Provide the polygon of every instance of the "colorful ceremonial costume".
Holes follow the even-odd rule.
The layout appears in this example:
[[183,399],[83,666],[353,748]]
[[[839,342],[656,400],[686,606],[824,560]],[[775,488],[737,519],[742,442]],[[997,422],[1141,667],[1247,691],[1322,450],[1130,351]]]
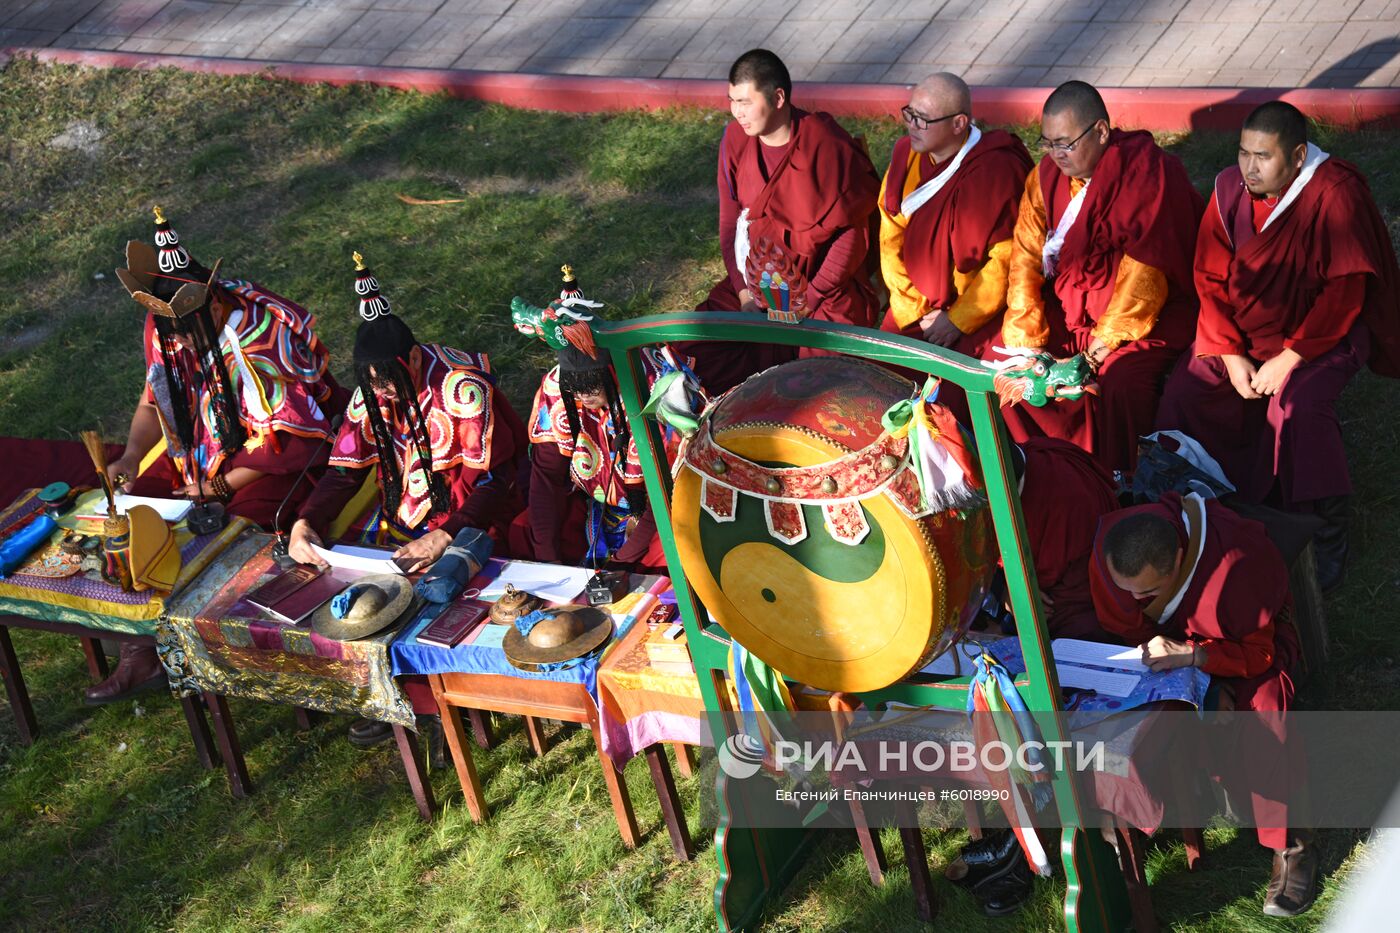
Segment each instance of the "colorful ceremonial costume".
[[[636,441],[626,432],[625,451],[618,448],[619,429],[611,408],[592,409],[576,404],[577,437],[571,428],[560,384],[560,365],[546,373],[536,394],[529,422],[532,464],[528,509],[512,523],[511,551],[545,562],[596,566],[610,559],[612,563],[659,571],[667,565],[647,498]],[[662,347],[642,351],[649,384],[675,370],[687,371],[670,349]],[[681,439],[673,430],[665,429],[667,461],[674,461]],[[634,517],[638,520],[629,531],[627,522]]]
[[1034,438],[1021,445],[1025,460],[1020,497],[1040,591],[1049,599],[1047,624],[1051,636],[1094,640],[1101,636],[1089,583],[1089,566],[1100,518],[1119,508],[1112,477],[1089,454],[1069,442],[1048,438]]
[[[395,406],[381,406],[381,416],[393,432],[394,454],[404,479],[403,494],[393,514],[386,513],[382,495],[354,524],[347,536],[366,544],[397,545],[439,528],[452,536],[466,526],[502,533],[521,504],[515,481],[525,443],[525,428],[503,394],[496,390],[486,354],[469,354],[436,344],[422,344],[422,369],[418,382],[419,404],[427,420],[431,439],[431,470],[441,475],[448,487],[449,511],[433,515],[423,458],[412,441],[403,413]],[[330,470],[301,514],[318,530],[327,528],[377,465],[380,457],[369,422],[364,395],[357,387],[329,457]]]
[[[271,527],[280,504],[291,494],[285,513],[291,516],[310,490],[310,482],[296,482],[308,464],[314,474],[326,457],[325,444],[333,435],[331,421],[346,397],[328,370],[328,354],[314,332],[315,319],[308,311],[256,284],[240,280],[215,278],[208,287],[209,308],[226,312],[225,322],[216,331],[222,366],[201,365],[194,350],[179,346],[167,330],[157,327],[155,311],[147,312],[144,335],[146,385],[140,401],[157,409],[166,449],[132,484],[133,495],[164,496],[185,485],[201,481],[212,498],[215,479],[238,467],[257,471],[263,475],[233,491],[226,510],[266,528]],[[157,242],[160,248],[157,277],[188,283],[208,273],[196,268],[163,217],[158,215]],[[240,433],[246,438],[239,446],[231,446],[228,437]],[[180,422],[188,423],[192,437],[182,440]],[[236,399],[237,411],[229,411],[228,398]],[[218,384],[207,375],[218,371]],[[121,271],[130,277],[135,268]]]
[[[719,150],[720,245],[727,273],[696,310],[740,311],[739,291],[747,288],[762,308],[805,317],[871,327],[877,324],[877,307],[867,276],[871,216],[875,210],[880,179],[863,148],[829,114],[792,109],[791,140],[783,146],[766,146],[735,123],[727,125]],[[720,394],[765,367],[793,358],[792,350],[760,344],[687,343],[674,346],[675,351],[696,357],[696,371],[708,392]]]
[[[1219,463],[1244,498],[1258,503],[1276,490],[1281,504],[1290,508],[1352,492],[1335,402],[1349,380],[1367,360],[1378,373],[1400,377],[1400,276],[1391,239],[1360,171],[1310,144],[1302,172],[1274,206],[1248,193],[1238,166],[1219,174],[1196,244],[1195,273],[1202,309],[1193,352],[1181,361],[1167,385],[1157,424],[1180,430],[1196,438]],[[1303,357],[1274,396],[1245,400],[1233,387],[1220,355],[1244,355],[1258,362],[1270,360],[1287,347]]]
[[[1237,710],[1282,714],[1290,707],[1295,692],[1291,672],[1298,657],[1297,635],[1288,616],[1291,606],[1287,566],[1259,523],[1241,517],[1216,501],[1167,493],[1157,502],[1105,515],[1096,538],[1090,576],[1094,604],[1104,630],[1127,645],[1142,645],[1158,634],[1204,647],[1203,672],[1227,681]],[[1154,600],[1140,602],[1114,584],[1104,556],[1103,542],[1108,530],[1128,516],[1142,513],[1161,517],[1175,526],[1183,556],[1181,572]],[[1284,716],[1259,716],[1264,728],[1242,730],[1239,754],[1257,775],[1271,774],[1274,785],[1250,787],[1260,844],[1278,850],[1287,845],[1287,784],[1290,769],[1283,756]]]
[[1018,442],[1034,436],[1061,437],[1080,445],[1109,470],[1129,470],[1135,461],[1137,437],[1151,429],[1164,376],[1194,336],[1197,306],[1191,269],[1192,249],[1203,205],[1179,160],[1159,149],[1149,132],[1114,130],[1090,181],[1068,177],[1047,157],[1027,178],[1016,227],[1002,337],[1007,347],[1043,347],[1059,358],[1086,351],[1096,337],[1112,350],[1098,374],[1098,395],[1037,408],[1023,403],[1003,412],[1012,435]]
[[973,126],[960,152],[942,164],[935,164],[929,154],[915,152],[907,135],[896,143],[879,197],[881,270],[890,293],[890,304],[881,329],[921,339],[920,319],[934,310],[944,310],[963,335],[951,349],[980,358],[1000,335],[1017,209],[1033,161],[1019,138],[1000,130],[983,131]]
[[[367,544],[395,546],[437,529],[453,535],[467,526],[492,532],[502,543],[511,518],[521,507],[517,479],[527,444],[525,427],[503,394],[497,391],[486,354],[465,353],[442,345],[416,343],[404,327],[403,340],[418,349],[420,362],[416,373],[399,363],[415,403],[402,400],[389,401],[362,381],[353,394],[329,458],[330,468],[299,515],[322,535],[351,500],[373,470],[380,495],[353,523],[346,537]],[[357,282],[363,317],[371,308],[356,347],[357,358],[361,355],[364,329],[391,312],[371,272],[360,267]],[[381,459],[391,457],[390,485]],[[377,418],[371,416],[370,404],[377,406]],[[434,501],[434,484],[440,492]]]

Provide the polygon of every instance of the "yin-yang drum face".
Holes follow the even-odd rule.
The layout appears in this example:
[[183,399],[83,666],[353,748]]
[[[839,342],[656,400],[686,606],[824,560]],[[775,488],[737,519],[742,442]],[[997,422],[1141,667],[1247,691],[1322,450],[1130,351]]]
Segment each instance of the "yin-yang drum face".
[[[696,469],[689,459],[676,480],[672,517],[687,579],[725,630],[758,657],[789,677],[822,689],[860,692],[881,688],[906,676],[965,630],[963,605],[991,571],[988,554],[963,555],[968,542],[985,549],[987,535],[966,535],[965,521],[986,521],[985,514],[913,518],[890,497],[879,492],[840,507],[858,510],[859,536],[831,525],[830,498],[804,502],[799,496],[738,494],[713,502],[715,486],[735,477]],[[851,454],[851,449],[805,426],[775,424],[758,414],[715,433],[713,443],[736,457],[765,468],[819,471]],[[819,412],[809,423],[821,424],[831,412]],[[819,479],[814,488],[830,491]]]

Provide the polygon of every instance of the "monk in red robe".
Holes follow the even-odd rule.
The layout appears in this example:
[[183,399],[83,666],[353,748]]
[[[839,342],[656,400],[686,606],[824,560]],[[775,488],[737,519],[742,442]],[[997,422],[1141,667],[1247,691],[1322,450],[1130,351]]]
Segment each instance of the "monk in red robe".
[[1327,522],[1316,538],[1317,575],[1325,591],[1339,585],[1344,571],[1351,483],[1335,403],[1344,387],[1365,362],[1383,375],[1400,376],[1400,272],[1388,232],[1361,172],[1307,141],[1305,116],[1289,104],[1271,101],[1256,109],[1243,124],[1237,165],[1221,172],[1199,231],[1194,269],[1202,306],[1194,350],[1181,360],[1168,383],[1158,416],[1159,427],[1179,429],[1200,440],[1247,501],[1273,500],[1287,509],[1316,512]]
[[1165,375],[1194,336],[1197,305],[1191,267],[1195,234],[1204,205],[1179,160],[1158,147],[1149,132],[1112,130],[1102,98],[1091,85],[1071,80],[1049,95],[1042,110],[1042,143],[1048,154],[1027,178],[1016,227],[1002,337],[1006,346],[1050,351],[1058,358],[1084,352],[1097,377],[1098,394],[1037,408],[1023,402],[1003,412],[1014,440],[1049,435],[1069,440],[1089,451],[1109,470],[1132,470],[1139,435],[1151,430]]
[[[156,207],[155,250],[138,240],[127,243],[127,267],[116,271],[120,281],[147,312],[143,337],[145,383],[134,413],[123,454],[108,464],[109,473],[119,488],[136,495],[222,501],[227,512],[270,530],[285,501],[284,516],[290,517],[311,488],[302,471],[319,476],[333,432],[331,421],[346,397],[328,370],[329,354],[314,333],[314,317],[303,308],[251,282],[220,276],[191,257],[160,209]],[[88,705],[111,703],[166,686],[167,679],[153,647],[123,642],[117,667],[108,679],[85,690]],[[147,455],[163,443],[163,450],[141,470]]]
[[1100,518],[1119,508],[1113,478],[1086,452],[1070,442],[1049,438],[1034,438],[1019,446],[1020,457],[1014,458],[1020,484],[1020,498],[1039,588],[1047,608],[1047,623],[1051,636],[1095,640],[1102,637],[1089,584],[1089,566]]
[[[876,301],[868,279],[867,263],[879,178],[866,152],[830,115],[793,108],[791,81],[784,63],[773,53],[759,48],[741,55],[729,72],[729,100],[734,122],[727,126],[720,145],[718,171],[720,247],[727,272],[696,310],[767,312],[771,318],[795,321],[807,318],[871,327],[878,323]],[[764,344],[695,343],[675,344],[675,351],[696,359],[696,371],[708,392],[720,394],[759,370],[794,357],[791,350]]]
[[896,143],[879,197],[881,270],[890,294],[890,304],[881,329],[900,333],[980,358],[1000,336],[1017,208],[1033,161],[1018,137],[1001,130],[981,130],[972,123],[970,89],[958,76],[942,73],[930,76],[912,90],[909,103],[901,112],[907,134]]
[[290,536],[289,554],[301,563],[324,564],[311,545],[319,545],[373,472],[378,494],[347,521],[345,537],[363,544],[395,547],[394,556],[410,572],[426,569],[441,556],[458,532],[468,527],[487,531],[504,546],[509,523],[523,503],[516,482],[527,447],[525,427],[495,383],[486,356],[419,342],[379,290],[378,280],[357,255],[356,286],[362,320],[356,335],[354,356],[357,384],[330,454],[328,470],[299,514]]
[[1249,788],[1260,843],[1275,851],[1274,866],[1264,911],[1272,916],[1291,916],[1306,909],[1315,897],[1316,852],[1300,832],[1287,829],[1290,762],[1284,749],[1286,712],[1293,702],[1294,685],[1290,675],[1299,654],[1296,633],[1287,613],[1291,603],[1287,566],[1259,523],[1244,519],[1216,501],[1167,493],[1156,503],[1121,510],[1103,518],[1095,543],[1091,571],[1092,597],[1104,632],[1126,644],[1141,646],[1143,662],[1154,671],[1194,665],[1223,685],[1221,707],[1257,713],[1240,733],[1239,756],[1257,777]]

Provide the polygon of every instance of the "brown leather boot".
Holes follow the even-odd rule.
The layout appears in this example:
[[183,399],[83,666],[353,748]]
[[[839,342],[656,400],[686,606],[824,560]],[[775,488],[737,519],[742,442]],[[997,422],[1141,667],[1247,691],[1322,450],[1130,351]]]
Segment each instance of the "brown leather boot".
[[166,673],[160,663],[154,646],[122,642],[117,667],[106,680],[85,690],[85,704],[90,706],[101,705],[124,700],[139,695],[158,691],[166,687],[168,682]]
[[1276,917],[1293,917],[1306,911],[1316,898],[1316,879],[1318,867],[1316,848],[1308,840],[1299,838],[1288,848],[1275,852],[1271,877],[1263,909],[1264,915]]

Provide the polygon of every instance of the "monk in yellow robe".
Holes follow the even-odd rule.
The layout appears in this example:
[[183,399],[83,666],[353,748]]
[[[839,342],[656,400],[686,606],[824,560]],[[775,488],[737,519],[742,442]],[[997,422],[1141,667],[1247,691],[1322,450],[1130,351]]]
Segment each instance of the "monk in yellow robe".
[[879,197],[881,270],[891,298],[881,329],[928,341],[979,358],[1000,336],[1017,208],[1033,161],[1019,138],[1003,130],[982,130],[973,123],[969,86],[955,74],[941,73],[929,77],[912,89],[909,103],[901,112],[907,135],[896,142]]
[[1158,147],[1149,132],[1113,130],[1100,93],[1086,83],[1071,80],[1053,91],[1043,106],[1041,143],[1047,154],[1026,181],[1015,232],[1002,337],[1006,347],[1045,350],[1060,358],[1083,352],[1096,375],[1098,394],[1037,408],[1022,402],[1004,411],[1009,430],[1018,442],[1038,436],[1060,437],[1083,447],[1108,470],[1129,471],[1135,465],[1138,436],[1151,430],[1166,374],[1194,337],[1198,307],[1192,269],[1196,232],[1205,206],[1179,159]]

